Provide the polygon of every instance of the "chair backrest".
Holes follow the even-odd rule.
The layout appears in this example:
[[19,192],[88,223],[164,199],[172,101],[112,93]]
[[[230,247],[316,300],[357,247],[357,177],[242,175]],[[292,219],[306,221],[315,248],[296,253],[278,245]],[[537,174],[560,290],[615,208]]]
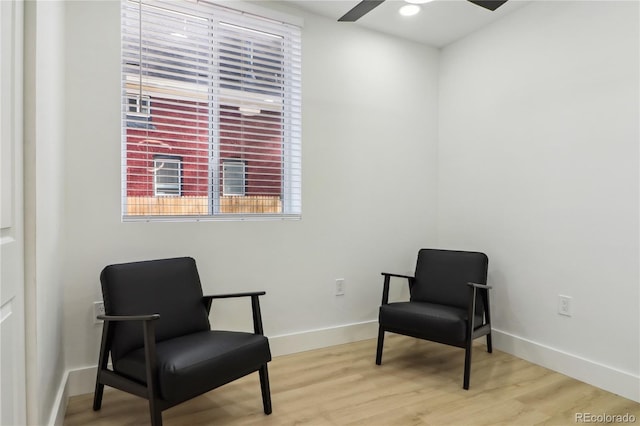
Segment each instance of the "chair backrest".
[[[469,293],[468,281],[485,285],[487,280],[488,258],[484,253],[476,252],[430,249],[420,249],[418,256],[415,274],[415,280],[411,290],[411,301],[427,302],[463,308],[468,308]],[[482,305],[478,299],[476,306],[478,314],[483,312]]]
[[[105,267],[100,276],[106,315],[131,315],[160,314],[160,319],[155,322],[156,340],[160,341],[200,331],[208,330],[210,326],[207,311],[202,299],[203,294],[195,260],[187,257],[110,265]],[[112,358],[115,363],[122,355],[143,346],[143,330],[141,321],[132,322],[113,322]]]

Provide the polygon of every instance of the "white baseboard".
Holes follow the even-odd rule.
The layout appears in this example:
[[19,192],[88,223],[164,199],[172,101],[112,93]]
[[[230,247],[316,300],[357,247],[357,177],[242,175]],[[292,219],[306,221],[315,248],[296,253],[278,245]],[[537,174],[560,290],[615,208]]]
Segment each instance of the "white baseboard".
[[69,397],[68,392],[68,379],[70,371],[68,370],[63,374],[58,391],[55,398],[50,416],[47,424],[50,426],[63,426],[66,412],[67,405]]
[[93,392],[95,384],[96,374],[96,366],[85,367],[67,370],[63,376],[49,417],[48,426],[63,426],[69,398],[73,396]]
[[506,332],[494,329],[492,332],[494,348],[560,373],[640,403],[640,377],[627,372],[568,353]]
[[378,332],[378,321],[376,320],[345,325],[277,336],[270,336],[269,339],[271,351],[273,356],[278,356],[296,353],[321,348],[375,338]]

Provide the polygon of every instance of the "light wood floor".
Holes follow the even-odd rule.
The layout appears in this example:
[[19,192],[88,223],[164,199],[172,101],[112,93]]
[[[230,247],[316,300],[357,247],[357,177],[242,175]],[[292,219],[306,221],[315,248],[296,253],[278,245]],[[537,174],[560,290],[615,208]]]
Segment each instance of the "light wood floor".
[[[257,372],[251,375],[163,412],[164,425],[365,425],[370,426],[403,425],[575,425],[576,413],[619,415],[632,414],[640,425],[640,404],[599,389],[496,350],[491,354],[486,353],[483,339],[477,340],[483,344],[474,347],[470,391],[462,390],[462,379],[464,350],[396,335],[387,335],[382,366],[375,366],[375,339],[275,358],[269,365],[273,406],[273,414],[267,416],[263,413]],[[73,397],[69,403],[64,425],[68,426],[83,425],[119,426],[149,424],[148,404],[145,400],[107,387],[100,412],[92,412],[92,394]]]

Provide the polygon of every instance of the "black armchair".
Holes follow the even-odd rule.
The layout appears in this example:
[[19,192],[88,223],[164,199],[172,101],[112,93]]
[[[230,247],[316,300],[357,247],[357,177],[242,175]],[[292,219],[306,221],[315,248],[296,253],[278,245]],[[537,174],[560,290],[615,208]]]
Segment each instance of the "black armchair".
[[[385,331],[464,348],[465,352],[465,360],[463,388],[468,389],[469,385],[472,345],[473,340],[486,335],[487,351],[492,353],[490,313],[488,291],[491,287],[486,285],[488,262],[488,257],[484,253],[431,249],[420,249],[414,277],[387,273],[382,273],[384,280],[382,303],[379,312],[379,329],[376,358],[376,364],[381,365]],[[389,291],[391,277],[407,278],[410,291],[410,302],[388,303]]]
[[[98,411],[101,407],[104,386],[107,385],[148,399],[152,426],[162,426],[162,411],[194,397],[254,372],[259,372],[264,412],[268,415],[272,412],[267,365],[271,358],[268,339],[263,335],[259,298],[264,292],[203,296],[200,280],[194,259],[186,257],[111,265],[104,268],[100,276],[106,315],[98,317],[104,321],[93,408]],[[208,316],[214,298],[251,297],[254,333],[211,330]],[[113,370],[108,369],[109,354],[112,360]]]

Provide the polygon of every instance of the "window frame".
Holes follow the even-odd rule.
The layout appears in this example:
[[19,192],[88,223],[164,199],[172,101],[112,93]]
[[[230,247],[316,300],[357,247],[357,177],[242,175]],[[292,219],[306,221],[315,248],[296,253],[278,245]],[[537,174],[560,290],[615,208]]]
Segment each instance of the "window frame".
[[[163,68],[151,68],[141,54],[138,67],[139,75],[133,73],[131,67],[135,62],[130,55],[126,61],[123,53],[122,70],[123,94],[127,99],[123,109],[122,139],[123,143],[122,182],[122,221],[142,220],[147,221],[180,221],[267,219],[300,219],[302,214],[301,199],[301,108],[301,35],[300,31],[301,21],[289,22],[262,15],[258,12],[259,7],[250,6],[251,11],[240,11],[217,5],[213,5],[204,0],[199,4],[225,11],[216,16],[217,11],[205,19],[210,20],[212,35],[217,34],[218,40],[234,41],[234,39],[220,39],[222,33],[214,33],[216,28],[231,23],[231,27],[235,26],[254,33],[252,37],[234,35],[240,46],[246,43],[247,47],[240,49],[248,51],[240,57],[238,78],[242,80],[252,76],[254,72],[262,72],[273,69],[259,50],[272,48],[267,43],[256,41],[256,34],[261,33],[282,38],[278,48],[275,65],[274,77],[279,83],[264,90],[277,89],[275,101],[262,91],[260,84],[273,84],[267,75],[265,83],[258,83],[252,94],[270,107],[275,103],[280,109],[278,114],[281,145],[278,162],[281,166],[271,167],[272,172],[262,174],[257,179],[263,179],[261,188],[273,188],[272,183],[267,182],[265,176],[280,169],[275,181],[280,187],[279,192],[272,193],[277,197],[279,208],[271,213],[256,213],[251,210],[230,213],[220,208],[220,199],[225,196],[253,196],[248,187],[251,177],[247,176],[248,170],[254,170],[246,159],[228,159],[220,147],[222,140],[220,125],[221,110],[228,105],[222,99],[234,99],[234,94],[224,90],[223,67],[215,62],[228,60],[215,55],[226,54],[212,50],[213,55],[209,67],[220,67],[211,72],[219,76],[215,87],[202,91],[195,89],[209,101],[209,127],[210,137],[208,153],[209,161],[208,205],[209,209],[207,213],[184,214],[177,209],[175,214],[159,214],[154,211],[153,204],[130,204],[128,199],[130,190],[128,169],[129,129],[134,128],[153,131],[157,129],[152,121],[151,107],[163,109],[162,105],[155,105],[157,95],[146,95],[144,91],[150,86],[161,85]],[[181,99],[188,90],[192,95],[195,84],[191,82],[192,75],[199,75],[200,64],[194,74],[175,74],[178,78],[163,81],[172,87],[161,93],[168,95],[159,97],[161,104],[167,98]],[[161,1],[152,3],[145,0],[123,0],[123,4],[130,3],[140,10],[141,21],[143,6],[158,9],[170,10],[176,14],[191,13],[190,7],[194,7],[189,0],[182,3]],[[242,192],[225,191],[225,183],[224,168],[234,161],[242,160]],[[158,178],[154,172],[153,178],[153,197],[177,196],[186,197],[191,194],[184,187],[185,165],[193,164],[191,159],[185,159],[186,163],[179,163],[179,183],[176,189],[177,194],[168,194],[159,189]],[[184,51],[177,47],[173,50],[151,38],[151,44],[145,39],[134,39],[133,44],[163,50],[172,51],[176,61],[180,61]],[[246,101],[239,99],[237,106],[240,115],[251,116],[243,109]],[[130,47],[131,38],[125,40],[124,25],[123,23],[122,48]],[[132,205],[140,211],[145,210],[141,213],[129,213],[129,209]],[[159,67],[168,67],[171,62],[164,63],[160,58]],[[137,188],[144,186],[143,182],[133,181]],[[254,99],[249,99],[249,110],[253,109]],[[149,117],[149,122],[140,124],[141,118]],[[255,194],[256,199],[263,197],[259,189]],[[194,178],[189,170],[187,174],[190,183]],[[233,89],[237,90],[252,92],[252,89]],[[143,65],[149,73],[143,75]],[[137,126],[129,126],[127,122],[134,122]],[[152,166],[158,167],[155,158]],[[145,141],[138,141],[131,144],[145,143]],[[236,84],[232,81],[225,84],[231,85]],[[244,20],[250,17],[255,21]],[[247,143],[243,138],[240,143]],[[282,65],[281,71],[276,67]],[[131,110],[135,104],[136,111]],[[137,175],[133,172],[133,180]],[[133,116],[139,120],[133,121]],[[177,3],[176,10],[172,9]]]

